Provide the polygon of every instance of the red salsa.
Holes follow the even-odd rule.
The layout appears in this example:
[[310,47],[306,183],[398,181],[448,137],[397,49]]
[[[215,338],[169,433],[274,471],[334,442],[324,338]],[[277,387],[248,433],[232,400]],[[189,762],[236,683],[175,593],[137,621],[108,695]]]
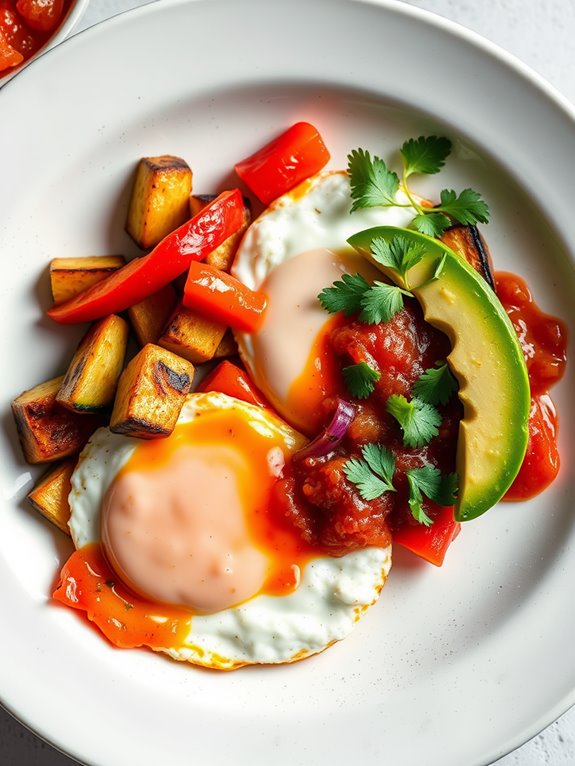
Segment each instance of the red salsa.
[[516,275],[508,273],[496,273],[496,291],[514,326],[522,348],[528,370],[532,397],[529,424],[529,439],[526,456],[518,475],[506,496],[506,500],[524,500],[539,494],[555,479],[559,469],[559,457],[557,445],[557,415],[548,391],[563,375],[566,363],[566,327],[560,320],[541,311],[537,306],[525,281]]
[[74,0],[0,0],[0,77],[5,75],[30,58],[47,43],[54,34],[65,18]]
[[[324,421],[332,414],[338,396],[349,398],[340,371],[346,365],[366,362],[381,375],[368,399],[356,403],[357,413],[342,442],[331,455],[293,462],[276,486],[275,510],[286,521],[297,526],[305,540],[321,547],[331,555],[341,555],[369,545],[385,546],[404,527],[422,527],[412,517],[408,504],[408,489],[405,470],[434,465],[445,475],[454,471],[458,424],[463,414],[459,400],[454,396],[446,406],[440,407],[442,422],[438,435],[425,447],[404,448],[401,428],[393,417],[385,411],[385,403],[392,393],[410,397],[412,388],[423,371],[446,359],[450,349],[448,337],[425,322],[417,301],[412,300],[388,322],[376,325],[341,319],[328,325],[328,333],[319,338],[309,364],[322,375],[322,390],[325,396],[320,406]],[[394,453],[396,460],[394,480],[395,492],[387,492],[374,500],[364,500],[347,479],[342,468],[350,457],[359,457],[362,446],[371,442],[383,444]],[[444,515],[444,509],[425,498],[424,510],[432,520]],[[458,525],[451,519],[448,532],[444,536],[448,544],[458,531]],[[443,558],[442,551],[431,556]],[[301,402],[302,393],[294,393]]]
[[[274,510],[283,523],[296,526],[306,541],[336,556],[371,545],[384,547],[393,539],[434,564],[441,565],[447,548],[459,531],[459,524],[454,521],[452,508],[440,507],[424,496],[424,511],[435,523],[426,527],[414,519],[409,508],[406,470],[431,465],[445,474],[454,472],[458,429],[463,411],[457,395],[439,409],[443,419],[439,431],[425,447],[409,448],[404,446],[400,425],[385,410],[385,402],[391,394],[401,394],[410,399],[413,386],[423,371],[446,359],[451,349],[447,337],[424,321],[420,307],[415,300],[407,300],[404,308],[387,323],[367,325],[340,315],[328,321],[313,350],[307,369],[290,393],[290,397],[317,415],[311,427],[315,433],[334,411],[338,396],[350,399],[342,380],[341,368],[364,361],[381,374],[374,391],[365,401],[356,401],[357,413],[343,440],[333,452],[323,457],[310,457],[290,463],[275,489]],[[566,353],[566,333],[562,322],[539,311],[524,281],[512,274],[498,274],[496,282],[498,294],[516,329],[526,360],[532,392],[529,444],[523,466],[506,499],[524,499],[540,492],[554,479],[559,466],[556,440],[557,424],[555,409],[546,391],[563,375]],[[348,459],[360,456],[362,446],[372,441],[385,445],[397,457],[393,482],[396,492],[386,492],[374,500],[365,500],[347,478],[343,469]],[[309,389],[310,370],[315,376],[314,387],[320,396]]]

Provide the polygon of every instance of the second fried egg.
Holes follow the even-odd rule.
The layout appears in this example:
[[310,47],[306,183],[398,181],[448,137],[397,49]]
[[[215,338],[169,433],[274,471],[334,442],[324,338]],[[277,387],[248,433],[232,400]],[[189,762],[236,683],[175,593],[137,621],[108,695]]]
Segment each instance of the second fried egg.
[[236,334],[241,355],[255,382],[281,416],[296,428],[311,435],[310,424],[317,397],[310,397],[309,402],[293,395],[294,384],[305,376],[313,344],[328,318],[317,299],[318,294],[346,273],[359,273],[369,281],[381,278],[381,274],[347,244],[347,239],[358,231],[378,225],[406,226],[415,214],[404,194],[398,191],[397,201],[407,207],[370,208],[360,209],[351,214],[352,201],[349,177],[344,171],[328,171],[313,177],[278,199],[251,225],[242,241],[233,266],[233,274],[250,288],[265,292],[269,300],[262,328],[255,334]]

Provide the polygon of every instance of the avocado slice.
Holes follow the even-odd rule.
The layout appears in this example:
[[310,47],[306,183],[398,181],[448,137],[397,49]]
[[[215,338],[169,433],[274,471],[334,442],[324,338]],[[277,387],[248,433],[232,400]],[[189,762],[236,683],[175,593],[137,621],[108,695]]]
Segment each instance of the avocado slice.
[[[352,236],[347,242],[367,258],[393,282],[406,289],[406,284],[422,306],[426,321],[446,333],[451,342],[452,350],[448,358],[449,365],[459,384],[459,396],[464,406],[464,415],[459,428],[456,463],[459,480],[459,494],[454,513],[459,522],[478,517],[501,499],[513,481],[522,463],[527,448],[530,395],[528,375],[521,348],[511,322],[492,289],[466,261],[441,242],[415,231],[393,227],[374,227]],[[380,265],[372,256],[370,247],[373,238],[382,237],[389,243],[398,234],[426,249],[422,259],[407,271],[405,280],[396,270]]]

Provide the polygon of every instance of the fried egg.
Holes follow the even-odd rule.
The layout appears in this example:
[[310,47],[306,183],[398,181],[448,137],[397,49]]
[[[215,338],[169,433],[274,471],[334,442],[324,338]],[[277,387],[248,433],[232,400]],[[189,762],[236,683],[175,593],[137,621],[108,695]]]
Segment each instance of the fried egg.
[[307,368],[313,345],[328,317],[317,300],[318,294],[346,273],[360,273],[368,280],[381,279],[381,275],[347,244],[347,238],[360,230],[379,225],[406,226],[416,213],[403,193],[398,191],[397,202],[409,207],[367,208],[350,213],[352,203],[349,176],[343,171],[320,173],[278,199],[252,224],[242,240],[231,272],[251,289],[264,291],[269,299],[262,328],[256,334],[236,334],[240,353],[254,381],[280,415],[296,428],[308,434],[318,397],[297,395],[298,387],[308,390],[315,385]]
[[367,548],[334,559],[303,543],[294,531],[273,518],[270,501],[272,488],[286,461],[306,440],[271,412],[218,393],[189,395],[172,436],[145,442],[99,429],[87,444],[72,477],[70,530],[77,552],[61,572],[61,600],[84,610],[117,646],[146,646],[180,660],[216,669],[231,669],[254,663],[288,663],[316,653],[347,636],[365,609],[376,601],[391,565],[391,548]]

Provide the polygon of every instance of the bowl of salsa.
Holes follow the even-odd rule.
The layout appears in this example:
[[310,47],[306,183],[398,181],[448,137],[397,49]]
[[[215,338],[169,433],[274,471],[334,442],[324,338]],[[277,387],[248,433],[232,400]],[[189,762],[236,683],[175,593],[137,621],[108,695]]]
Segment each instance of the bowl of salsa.
[[0,0],[0,87],[38,55],[66,38],[77,24],[87,7],[89,0]]

